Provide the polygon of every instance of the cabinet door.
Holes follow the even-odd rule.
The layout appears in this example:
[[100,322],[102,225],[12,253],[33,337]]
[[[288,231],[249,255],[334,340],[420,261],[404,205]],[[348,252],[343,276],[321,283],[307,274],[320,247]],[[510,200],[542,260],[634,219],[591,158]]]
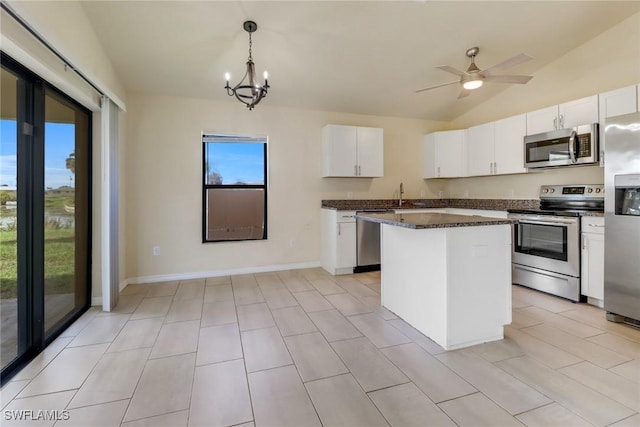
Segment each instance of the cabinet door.
[[577,126],[595,123],[598,122],[598,98],[597,94],[592,96],[580,99],[559,105],[559,109],[561,128],[571,128]]
[[383,157],[384,150],[383,145],[383,128],[358,127],[356,136],[357,140],[357,154],[358,176],[365,177],[382,177],[384,168]]
[[604,234],[582,233],[582,260],[581,271],[582,293],[587,296],[601,300],[604,300]]
[[465,142],[466,138],[466,130],[456,130],[454,131],[440,132],[436,133],[436,174],[440,177],[461,177],[465,176],[466,160]]
[[532,135],[552,131],[558,128],[558,107],[557,105],[526,113],[527,129],[527,135]]
[[472,127],[467,130],[467,144],[466,148],[467,158],[467,176],[474,176],[489,175],[493,173],[494,151],[494,122],[488,123]]
[[337,223],[337,234],[336,261],[336,268],[347,268],[356,266],[356,222],[344,222],[340,223]]
[[323,177],[341,177],[356,176],[357,155],[356,144],[356,127],[351,126],[333,125],[328,125],[323,128]]
[[526,173],[527,171],[524,165],[524,138],[526,131],[526,116],[523,114],[494,122],[495,123],[494,134],[494,174],[503,174]]
[[600,124],[604,126],[606,118],[621,115],[633,113],[638,111],[637,98],[637,87],[635,85],[600,94],[599,97],[599,110]]
[[423,178],[428,179],[433,178],[437,178],[436,153],[436,147],[435,134],[429,134],[424,136],[423,141]]

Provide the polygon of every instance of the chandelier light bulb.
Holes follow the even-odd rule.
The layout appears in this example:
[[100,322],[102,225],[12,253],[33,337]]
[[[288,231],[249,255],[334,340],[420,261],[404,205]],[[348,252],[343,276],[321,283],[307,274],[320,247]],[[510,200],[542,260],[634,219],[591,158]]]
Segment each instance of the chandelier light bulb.
[[231,76],[230,77],[230,73],[226,72],[224,76],[226,81],[228,82],[229,81]]
[[267,80],[268,78],[268,72],[265,70],[263,74],[264,79]]

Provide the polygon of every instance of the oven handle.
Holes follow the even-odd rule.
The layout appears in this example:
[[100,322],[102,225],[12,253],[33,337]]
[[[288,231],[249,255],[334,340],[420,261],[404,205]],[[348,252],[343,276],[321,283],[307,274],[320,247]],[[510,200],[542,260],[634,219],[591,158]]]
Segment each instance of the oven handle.
[[569,139],[569,152],[572,164],[577,162],[576,155],[577,136],[578,136],[577,132],[574,128],[571,133]]
[[529,220],[519,220],[520,225],[521,224],[542,225],[568,225],[577,224],[577,222],[572,220],[547,220],[543,221]]

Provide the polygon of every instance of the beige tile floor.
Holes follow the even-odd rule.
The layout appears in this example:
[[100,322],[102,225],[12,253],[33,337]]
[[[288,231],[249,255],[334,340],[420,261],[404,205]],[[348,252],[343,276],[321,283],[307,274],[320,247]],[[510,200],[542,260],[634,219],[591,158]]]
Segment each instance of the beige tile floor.
[[2,389],[2,426],[32,424],[7,420],[7,410],[69,410],[69,420],[34,423],[52,426],[297,426],[509,426],[640,426],[640,330],[606,321],[603,310],[583,304],[576,304],[514,285],[513,290],[513,323],[505,329],[505,340],[447,352],[379,305],[380,273],[332,277],[319,268],[166,283],[130,285],[122,292],[120,306],[110,314],[91,309]]

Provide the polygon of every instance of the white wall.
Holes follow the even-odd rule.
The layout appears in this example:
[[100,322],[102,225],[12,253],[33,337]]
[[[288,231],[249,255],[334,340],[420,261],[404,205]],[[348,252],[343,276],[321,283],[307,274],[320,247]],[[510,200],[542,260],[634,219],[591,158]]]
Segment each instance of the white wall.
[[[514,85],[490,100],[458,118],[452,124],[453,128],[464,128],[498,119],[634,84],[640,83],[640,13],[632,16],[535,73],[533,79],[524,86]],[[511,197],[523,199],[537,198],[541,184],[603,183],[603,167],[579,167],[544,171],[532,174],[476,178],[448,179],[445,195],[454,198],[465,197],[476,198]]]
[[119,107],[124,108],[125,90],[89,21],[80,2],[74,1],[25,1],[7,0],[7,2],[17,13],[21,17],[58,51],[115,102]]
[[[421,180],[422,160],[420,154],[422,136],[436,128],[442,128],[445,124],[416,120],[288,109],[269,106],[267,101],[250,112],[236,100],[224,102],[127,93],[126,144],[122,144],[126,182],[124,194],[126,236],[123,242],[126,255],[126,276],[134,281],[156,280],[182,274],[215,272],[253,267],[301,263],[318,263],[320,250],[319,225],[321,199],[346,198],[349,191],[355,198],[393,198],[400,182],[404,182],[407,197],[419,197],[423,191],[426,197],[435,197],[444,183]],[[268,241],[216,243],[202,244],[202,146],[200,135],[202,131],[269,136]],[[321,128],[329,123],[382,127],[384,131],[385,159],[385,178],[321,178]],[[152,257],[152,246],[160,246],[161,256]],[[290,247],[291,238],[296,241],[295,247]]]

